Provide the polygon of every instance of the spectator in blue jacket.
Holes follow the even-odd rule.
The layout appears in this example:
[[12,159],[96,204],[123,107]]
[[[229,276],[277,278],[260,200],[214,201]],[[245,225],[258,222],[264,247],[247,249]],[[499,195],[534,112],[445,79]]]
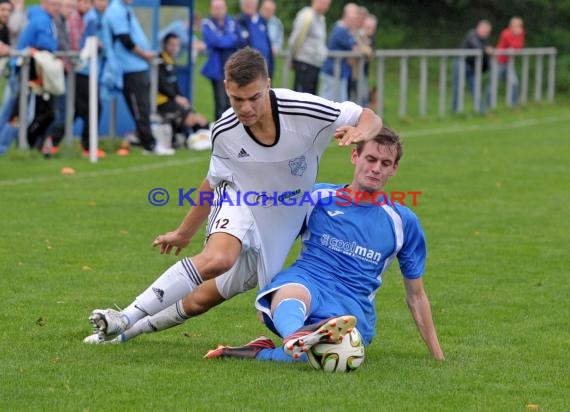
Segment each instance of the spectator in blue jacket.
[[[348,100],[348,80],[351,74],[351,69],[347,58],[341,58],[341,66],[340,79],[335,79],[334,74],[335,59],[328,57],[321,70],[320,80],[320,96],[330,100],[342,102]],[[331,51],[351,51],[357,46],[356,41],[352,33],[357,27],[359,19],[359,7],[353,3],[349,3],[344,7],[342,19],[336,22],[330,34],[327,47]]]
[[276,54],[283,49],[284,41],[284,27],[282,21],[275,15],[276,11],[276,2],[273,0],[263,0],[259,10],[260,15],[265,19],[268,33],[273,53]]
[[149,75],[150,63],[155,58],[155,53],[151,50],[145,34],[136,16],[130,6],[133,0],[112,0],[104,14],[102,24],[103,35],[108,63],[115,68],[115,77],[120,77],[119,72],[122,72],[122,84],[122,92],[130,112],[135,121],[137,135],[143,147],[146,154],[167,155],[174,155],[174,150],[157,144],[151,130],[150,119],[150,80]]
[[[41,0],[40,6],[31,6],[28,10],[28,22],[21,34],[17,42],[16,50],[21,51],[27,48],[32,48],[54,52],[57,48],[57,35],[54,29],[53,18],[59,12],[61,5],[61,0]],[[17,135],[17,129],[10,121],[17,116],[17,103],[20,90],[19,70],[13,60],[14,69],[10,76],[9,83],[6,89],[5,93],[9,93],[0,112],[0,154],[5,153],[8,149]]]
[[241,46],[244,47],[248,46],[258,50],[266,60],[268,68],[268,73],[271,78],[273,74],[274,64],[272,45],[269,36],[267,25],[265,19],[257,12],[258,0],[240,0],[240,4],[241,14],[236,18],[239,28],[242,42]]
[[210,5],[210,17],[202,19],[202,36],[207,48],[208,54],[208,58],[201,71],[202,75],[210,80],[212,84],[214,95],[215,107],[214,118],[218,120],[226,109],[230,108],[229,100],[224,87],[224,66],[231,54],[239,48],[240,43],[240,39],[236,23],[227,13],[227,6],[225,0],[211,0]]

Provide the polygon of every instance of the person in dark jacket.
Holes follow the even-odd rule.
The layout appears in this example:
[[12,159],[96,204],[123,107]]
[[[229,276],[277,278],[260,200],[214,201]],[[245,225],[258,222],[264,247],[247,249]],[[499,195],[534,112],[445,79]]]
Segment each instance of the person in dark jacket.
[[157,110],[163,119],[172,124],[174,133],[183,133],[187,138],[190,133],[209,128],[209,124],[206,118],[201,114],[193,110],[191,103],[183,94],[180,89],[177,78],[175,57],[179,54],[181,46],[181,39],[175,33],[168,33],[163,40],[163,49],[160,55],[162,61],[159,66],[159,74],[157,104]]
[[[483,53],[483,57],[482,72],[486,72],[489,68],[488,55],[493,51],[489,44],[489,38],[492,28],[491,24],[486,20],[481,20],[474,29],[469,30],[460,45],[460,49],[480,49]],[[475,93],[475,57],[467,57],[465,60],[465,81],[473,96]],[[459,58],[454,61],[453,76],[453,90],[452,111],[456,113],[458,109],[459,75]],[[481,102],[480,112],[484,110]]]

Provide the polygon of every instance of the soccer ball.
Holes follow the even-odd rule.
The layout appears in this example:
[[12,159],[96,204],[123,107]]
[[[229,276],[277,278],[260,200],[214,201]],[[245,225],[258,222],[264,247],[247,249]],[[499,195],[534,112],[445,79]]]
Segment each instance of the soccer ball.
[[365,352],[362,337],[355,327],[353,330],[344,336],[342,342],[338,344],[322,343],[314,345],[307,353],[309,363],[314,369],[326,372],[349,372],[355,370],[360,367],[364,360],[365,356]]

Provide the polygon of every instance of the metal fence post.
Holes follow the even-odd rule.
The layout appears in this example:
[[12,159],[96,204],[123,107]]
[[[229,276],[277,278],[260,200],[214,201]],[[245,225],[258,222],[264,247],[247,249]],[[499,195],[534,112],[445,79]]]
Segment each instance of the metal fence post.
[[75,112],[74,113],[75,108],[76,82],[76,75],[74,70],[75,62],[71,64],[71,69],[69,73],[67,73],[66,86],[65,118],[65,142],[67,147],[71,147],[73,144],[73,127]]
[[543,62],[543,58],[542,54],[538,54],[536,57],[535,78],[535,86],[534,99],[537,103],[541,100],[542,96],[542,82]]
[[439,64],[439,114],[441,117],[445,116],[446,110],[446,102],[447,80],[447,57],[441,56]]
[[507,107],[512,107],[513,103],[514,103],[512,97],[513,93],[513,89],[512,76],[514,73],[515,68],[514,65],[515,56],[510,56],[507,63],[506,84],[505,103]]
[[525,54],[522,58],[521,82],[520,103],[524,105],[528,100],[528,95],[529,73],[529,56]]
[[497,108],[498,84],[498,63],[495,55],[492,55],[490,59],[491,68],[490,91],[491,94],[490,99],[490,108]]
[[475,80],[474,78],[475,83],[474,85],[475,87],[473,99],[474,105],[474,111],[479,112],[483,106],[482,101],[483,97],[482,96],[482,64],[483,54],[482,52],[475,57]]
[[283,60],[282,75],[282,87],[287,88],[289,88],[289,74],[290,68],[293,62],[292,57],[290,53],[286,53]]
[[408,80],[408,56],[404,56],[400,58],[400,91],[399,114],[400,117],[405,117],[407,110],[407,102]]
[[20,149],[28,149],[29,147],[27,136],[27,123],[28,101],[29,94],[28,93],[28,84],[29,80],[31,59],[29,55],[24,55],[22,58],[22,65],[20,69],[20,79],[19,109],[19,113],[18,144]]
[[555,91],[556,65],[556,52],[554,51],[549,55],[548,74],[548,101],[551,103],[554,103]]
[[465,85],[466,76],[465,65],[465,56],[459,56],[458,67],[459,67],[458,90],[458,102],[457,111],[461,114],[464,110]]
[[427,113],[427,109],[428,75],[428,63],[427,56],[422,56],[420,59],[420,92],[419,90],[420,96],[420,106],[419,111],[421,117],[425,117]]

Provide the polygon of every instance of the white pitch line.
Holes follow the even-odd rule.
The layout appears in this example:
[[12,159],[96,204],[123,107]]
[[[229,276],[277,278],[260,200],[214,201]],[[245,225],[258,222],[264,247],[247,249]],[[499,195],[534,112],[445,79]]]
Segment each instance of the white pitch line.
[[543,124],[552,124],[566,121],[570,121],[570,115],[561,115],[559,116],[554,116],[536,119],[536,118],[517,121],[507,124],[495,125],[491,124],[487,125],[454,126],[445,128],[417,130],[413,130],[406,132],[404,131],[400,134],[405,137],[410,137],[447,134],[473,132],[499,130],[504,130],[514,128],[520,128]]
[[95,177],[115,175],[134,172],[139,172],[159,169],[196,163],[202,161],[207,161],[207,159],[193,158],[181,160],[170,160],[165,162],[141,165],[130,166],[125,168],[120,168],[110,169],[80,173],[70,176],[59,175],[47,176],[41,176],[25,178],[20,178],[5,180],[0,180],[0,187],[14,186],[21,185],[69,179],[69,180],[88,177]]

